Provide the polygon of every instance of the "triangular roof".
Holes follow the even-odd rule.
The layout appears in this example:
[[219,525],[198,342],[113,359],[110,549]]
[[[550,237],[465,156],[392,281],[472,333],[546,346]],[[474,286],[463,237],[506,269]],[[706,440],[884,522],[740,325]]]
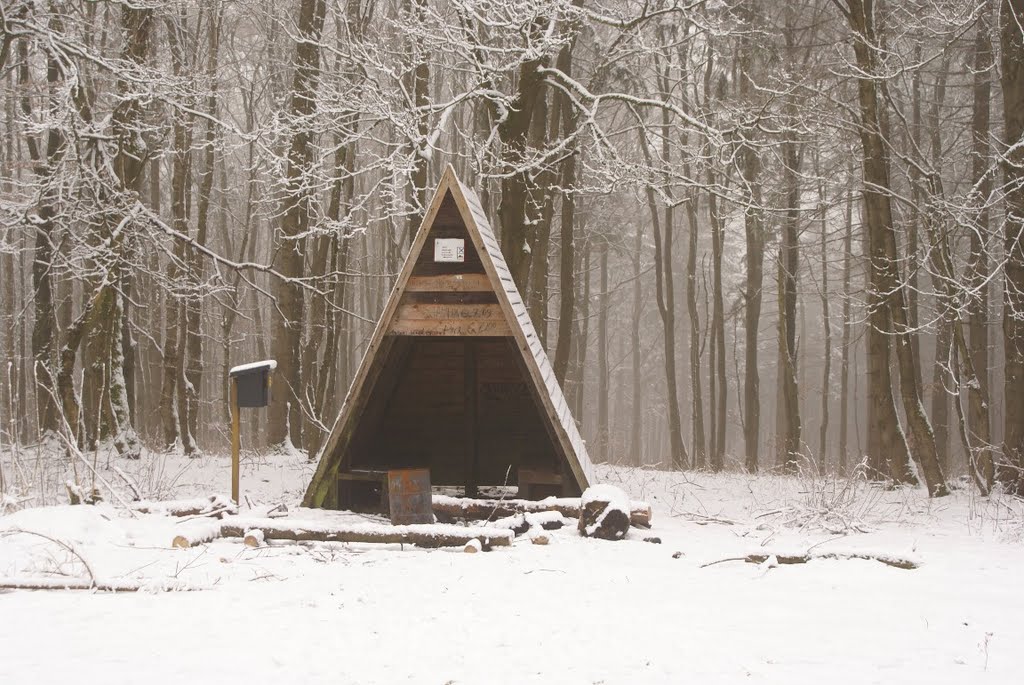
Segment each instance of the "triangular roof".
[[359,420],[380,369],[375,367],[375,359],[391,338],[400,303],[445,197],[450,193],[484,269],[488,281],[520,354],[539,405],[542,420],[546,422],[558,455],[568,466],[580,490],[585,490],[594,480],[594,470],[584,443],[545,351],[538,337],[526,306],[516,286],[476,192],[459,181],[450,163],[444,171],[370,341],[338,417],[318,456],[318,466],[304,497],[303,506],[322,506],[341,465],[341,456],[348,446],[341,443],[351,439],[353,424]]

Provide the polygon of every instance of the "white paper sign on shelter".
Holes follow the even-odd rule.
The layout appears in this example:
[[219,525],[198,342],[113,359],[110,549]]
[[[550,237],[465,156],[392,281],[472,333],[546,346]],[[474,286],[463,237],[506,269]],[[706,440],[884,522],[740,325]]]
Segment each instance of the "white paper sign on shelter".
[[434,262],[465,262],[465,240],[461,238],[437,238],[434,242]]

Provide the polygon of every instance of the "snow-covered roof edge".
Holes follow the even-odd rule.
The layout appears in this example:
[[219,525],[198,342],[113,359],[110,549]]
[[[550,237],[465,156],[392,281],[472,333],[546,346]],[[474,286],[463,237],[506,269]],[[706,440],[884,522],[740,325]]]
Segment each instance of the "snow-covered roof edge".
[[258,369],[263,368],[267,368],[270,372],[276,369],[277,364],[276,360],[264,360],[244,364],[232,367],[229,371],[229,376],[234,376]]
[[[550,411],[564,432],[571,448],[570,464],[574,469],[579,468],[578,476],[584,489],[595,481],[595,472],[586,447],[543,346],[540,341],[526,306],[511,275],[497,239],[475,191],[461,182],[449,166],[457,187],[463,196],[472,217],[465,217],[468,231],[473,235],[470,219],[480,238],[479,252],[485,253],[493,267],[514,319],[510,324],[514,333],[518,330],[523,338],[520,342],[530,354],[525,356],[536,365],[536,372],[551,403]],[[577,463],[573,464],[573,457]]]

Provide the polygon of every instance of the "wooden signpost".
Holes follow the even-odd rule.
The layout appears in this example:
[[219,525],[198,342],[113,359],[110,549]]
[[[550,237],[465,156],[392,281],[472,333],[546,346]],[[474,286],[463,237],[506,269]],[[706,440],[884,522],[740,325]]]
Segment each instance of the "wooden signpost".
[[278,363],[274,360],[266,360],[233,367],[229,370],[232,449],[231,483],[233,500],[237,505],[240,501],[240,407],[257,408],[266,407],[270,401],[271,375]]

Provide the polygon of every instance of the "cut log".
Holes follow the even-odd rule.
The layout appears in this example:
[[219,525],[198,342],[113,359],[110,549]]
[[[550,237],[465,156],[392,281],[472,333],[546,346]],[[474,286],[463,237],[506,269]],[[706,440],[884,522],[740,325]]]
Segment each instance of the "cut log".
[[630,527],[630,504],[628,498],[621,489],[608,485],[597,485],[587,489],[581,499],[582,508],[578,529],[583,536],[611,540],[622,540]]
[[[499,500],[489,499],[459,498],[435,494],[433,498],[433,511],[438,520],[444,522],[461,521],[478,521],[511,517],[525,513],[556,512],[567,518],[579,518],[581,510],[581,498],[548,498],[537,501],[518,499]],[[630,525],[645,528],[651,527],[652,514],[650,505],[645,502],[633,501],[628,504]]]
[[222,536],[219,522],[211,520],[204,519],[199,521],[190,521],[186,523],[182,530],[172,539],[172,547],[177,548],[186,549],[201,544],[208,543]]
[[258,529],[255,529],[247,531],[243,539],[243,543],[246,547],[255,548],[262,547],[265,543],[265,538],[262,530]]
[[395,526],[376,524],[357,524],[349,526],[333,526],[319,522],[283,521],[272,519],[249,519],[228,516],[220,522],[205,526],[196,526],[174,537],[173,547],[190,547],[220,538],[241,538],[252,537],[254,543],[261,532],[263,541],[274,540],[393,544],[413,544],[422,548],[456,547],[464,546],[471,540],[477,540],[485,551],[497,546],[510,546],[514,536],[511,530],[488,527],[466,527],[443,524],[434,524]]
[[476,553],[481,551],[482,547],[480,541],[474,538],[467,542],[464,548],[464,553]]

